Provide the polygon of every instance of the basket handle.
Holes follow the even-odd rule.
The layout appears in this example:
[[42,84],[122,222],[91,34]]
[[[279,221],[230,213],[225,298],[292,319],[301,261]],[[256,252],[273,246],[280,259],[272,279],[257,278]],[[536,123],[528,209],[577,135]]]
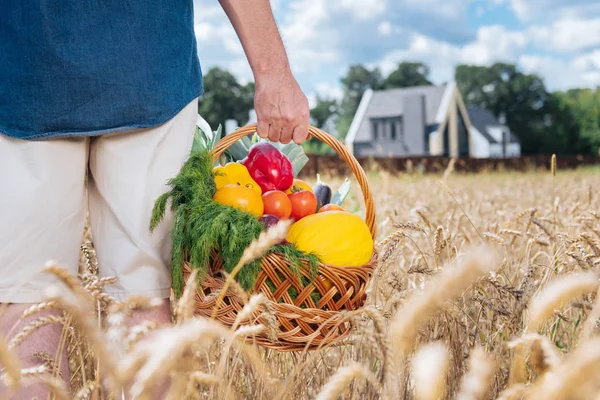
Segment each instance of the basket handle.
[[[310,126],[308,130],[311,136],[318,139],[326,144],[336,151],[349,165],[353,172],[359,184],[364,198],[366,210],[366,216],[365,221],[374,240],[376,235],[375,220],[375,209],[373,196],[364,170],[355,158],[340,141],[333,136],[317,128]],[[256,124],[250,124],[235,131],[222,138],[214,147],[211,152],[215,161],[221,156],[228,147],[242,138],[256,132]]]

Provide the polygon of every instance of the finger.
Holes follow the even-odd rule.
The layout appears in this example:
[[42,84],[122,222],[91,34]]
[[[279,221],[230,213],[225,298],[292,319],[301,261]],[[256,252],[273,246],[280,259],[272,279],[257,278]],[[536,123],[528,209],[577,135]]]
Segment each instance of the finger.
[[304,122],[296,126],[296,127],[293,132],[293,139],[296,144],[301,144],[303,141],[307,140],[308,134],[308,123]]
[[293,137],[293,133],[295,128],[295,124],[287,124],[282,130],[280,139],[278,140],[283,144],[287,144],[291,142]]
[[278,118],[274,118],[271,123],[271,125],[269,131],[269,140],[273,142],[277,142],[280,140],[282,129],[282,125],[279,119]]
[[269,135],[269,130],[270,126],[268,122],[267,122],[263,119],[259,119],[257,122],[257,134],[262,138],[267,138]]

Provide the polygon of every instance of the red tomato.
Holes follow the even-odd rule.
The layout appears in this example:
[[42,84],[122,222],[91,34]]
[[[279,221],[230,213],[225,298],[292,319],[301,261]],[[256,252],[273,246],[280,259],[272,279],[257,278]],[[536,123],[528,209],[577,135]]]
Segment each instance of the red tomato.
[[320,208],[318,212],[323,212],[336,210],[337,211],[345,211],[341,206],[334,204],[327,204]]
[[298,221],[304,217],[312,214],[316,213],[318,204],[317,199],[314,193],[310,191],[306,190],[302,190],[288,195],[292,205],[292,211],[291,216],[294,220]]
[[288,219],[292,212],[292,204],[290,200],[287,195],[283,192],[278,190],[272,190],[267,192],[262,195],[262,199],[264,204],[264,213],[267,214],[273,215],[280,219]]

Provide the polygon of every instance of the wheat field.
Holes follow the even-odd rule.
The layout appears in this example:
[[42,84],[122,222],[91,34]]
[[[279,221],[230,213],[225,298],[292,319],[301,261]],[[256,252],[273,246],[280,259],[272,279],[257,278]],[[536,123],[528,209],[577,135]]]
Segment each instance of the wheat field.
[[[71,376],[69,386],[57,379],[55,355],[48,355],[38,369],[20,370],[9,347],[0,340],[0,362],[3,382],[15,387],[25,379],[41,379],[51,387],[56,399],[121,399],[119,388],[129,387],[138,399],[151,399],[161,378],[169,378],[168,399],[460,399],[600,399],[600,337],[596,329],[600,314],[600,300],[597,296],[600,257],[600,173],[592,169],[519,173],[499,172],[471,175],[455,173],[450,166],[443,175],[397,174],[368,170],[376,201],[379,261],[364,310],[347,315],[353,323],[352,334],[344,341],[314,352],[280,353],[251,345],[242,340],[267,327],[254,325],[230,330],[210,320],[193,317],[193,296],[188,289],[173,309],[174,326],[148,324],[126,327],[123,318],[131,309],[153,307],[153,299],[136,298],[120,304],[101,291],[105,280],[98,279],[92,238],[87,231],[81,249],[80,279],[66,275],[60,266],[48,265],[45,272],[55,274],[65,284],[49,291],[48,301],[29,313],[52,307],[65,309],[65,317],[44,323],[62,323]],[[346,207],[360,213],[363,205],[358,187],[354,186]],[[263,307],[263,296],[252,296],[243,312],[253,312]],[[335,187],[343,181],[343,176],[327,176],[322,179]]]

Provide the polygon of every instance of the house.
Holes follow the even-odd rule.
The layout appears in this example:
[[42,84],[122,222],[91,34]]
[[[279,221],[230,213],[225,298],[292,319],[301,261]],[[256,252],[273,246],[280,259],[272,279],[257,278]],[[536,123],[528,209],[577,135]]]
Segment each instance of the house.
[[[516,137],[490,113],[484,110],[466,108],[454,81],[442,86],[423,86],[375,91],[369,89],[364,93],[345,140],[346,146],[356,156],[391,157],[431,156],[488,158],[489,157],[506,157],[520,154],[520,146]],[[473,122],[470,116],[473,112]]]
[[467,110],[471,124],[473,152],[473,156],[479,158],[497,158],[520,157],[520,143],[517,137],[512,133],[506,125],[494,117],[492,113],[485,109],[480,109],[468,107]]

